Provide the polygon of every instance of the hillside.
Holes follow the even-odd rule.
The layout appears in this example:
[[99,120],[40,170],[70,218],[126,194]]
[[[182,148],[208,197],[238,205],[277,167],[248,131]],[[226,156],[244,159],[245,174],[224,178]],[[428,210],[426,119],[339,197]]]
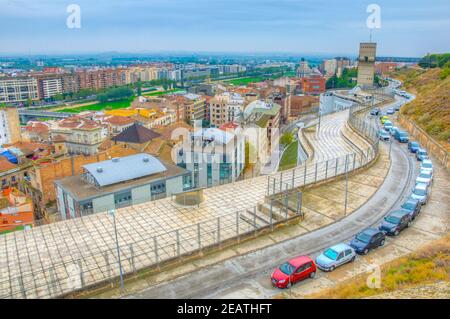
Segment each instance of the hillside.
[[442,77],[443,69],[437,67],[430,69],[402,69],[391,74],[391,77],[401,80],[404,84],[404,89],[415,94],[417,99],[403,107],[401,112],[410,119],[415,122],[429,134],[445,147],[450,150],[450,76]]

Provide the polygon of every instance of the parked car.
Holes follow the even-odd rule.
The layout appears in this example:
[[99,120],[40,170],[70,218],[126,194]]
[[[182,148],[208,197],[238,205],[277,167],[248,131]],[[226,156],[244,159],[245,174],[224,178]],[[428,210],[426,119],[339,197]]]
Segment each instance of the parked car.
[[358,254],[367,254],[370,250],[384,245],[386,236],[385,233],[375,228],[368,228],[358,234],[351,240],[350,245]]
[[424,183],[428,185],[429,187],[432,183],[433,175],[431,171],[425,170],[424,170],[420,172],[416,179],[416,183]]
[[378,135],[379,139],[385,141],[389,141],[390,139],[390,135],[384,130],[382,129],[378,131]]
[[418,149],[420,149],[421,148],[419,143],[414,141],[410,141],[409,143],[408,141],[408,150],[412,153],[416,153]]
[[321,254],[317,257],[315,261],[318,268],[324,271],[332,271],[339,266],[349,262],[353,262],[356,258],[356,254],[353,248],[348,245],[344,243],[340,243],[327,249]]
[[409,213],[411,220],[414,220],[419,213],[420,213],[421,207],[420,201],[416,199],[410,198],[407,201],[402,204],[401,209],[407,211]]
[[375,108],[371,110],[370,113],[372,115],[378,115],[380,111],[380,109],[379,108]]
[[385,121],[384,124],[384,129],[386,130],[390,130],[393,126],[393,125],[391,121]]
[[431,160],[429,159],[424,159],[421,164],[420,167],[420,171],[430,171],[433,175],[433,165]]
[[387,113],[388,114],[390,115],[395,113],[395,112],[394,108],[388,108]]
[[313,260],[308,256],[299,256],[288,261],[280,266],[272,273],[271,278],[272,285],[273,285],[279,288],[287,288],[299,281],[308,278],[314,278],[316,271],[316,266]]
[[394,110],[396,111],[399,111],[402,105],[402,103],[398,103],[394,106]]
[[381,115],[380,120],[383,125],[385,122],[390,120],[391,119],[387,116],[382,116]]
[[426,159],[428,159],[428,154],[426,150],[421,148],[416,151],[416,156],[417,160],[422,161]]
[[409,137],[407,133],[403,131],[399,130],[397,130],[394,134],[394,138],[400,142],[403,143],[405,143],[409,141]]
[[394,126],[390,128],[389,131],[390,135],[394,136],[395,132],[399,129],[398,128]]
[[411,218],[408,211],[403,210],[395,210],[384,217],[384,221],[380,224],[379,229],[389,235],[397,236],[403,229],[410,226],[411,222]]
[[419,201],[421,204],[422,205],[426,205],[428,200],[429,194],[429,188],[427,184],[423,183],[417,183],[411,195],[411,198],[419,200]]

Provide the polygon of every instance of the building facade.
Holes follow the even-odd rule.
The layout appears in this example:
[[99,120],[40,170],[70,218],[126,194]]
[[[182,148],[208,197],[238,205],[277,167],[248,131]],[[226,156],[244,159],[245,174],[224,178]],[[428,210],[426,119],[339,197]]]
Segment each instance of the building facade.
[[363,88],[367,87],[369,88],[373,87],[374,83],[375,68],[376,52],[376,43],[361,43],[360,48],[358,60],[358,69],[357,84]]
[[7,78],[0,78],[0,103],[6,103],[25,102],[29,100],[38,100],[39,98],[38,84],[36,79],[31,77],[9,77]]
[[150,201],[186,191],[191,189],[190,173],[180,167],[162,162],[157,158],[148,154],[141,153],[96,163],[84,165],[82,174],[55,181],[56,192],[58,209],[62,219],[69,219],[106,211],[112,209],[117,209]]

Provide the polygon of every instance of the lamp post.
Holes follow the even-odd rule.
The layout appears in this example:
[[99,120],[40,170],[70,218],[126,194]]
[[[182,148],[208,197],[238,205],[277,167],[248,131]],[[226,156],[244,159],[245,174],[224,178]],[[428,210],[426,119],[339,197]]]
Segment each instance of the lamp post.
[[123,293],[124,288],[123,273],[122,269],[120,253],[120,249],[118,239],[118,235],[117,231],[115,213],[115,209],[110,209],[109,211],[108,209],[108,214],[110,214],[113,218],[113,223],[115,235],[116,246],[118,258],[118,262],[120,275],[120,282],[121,290]]

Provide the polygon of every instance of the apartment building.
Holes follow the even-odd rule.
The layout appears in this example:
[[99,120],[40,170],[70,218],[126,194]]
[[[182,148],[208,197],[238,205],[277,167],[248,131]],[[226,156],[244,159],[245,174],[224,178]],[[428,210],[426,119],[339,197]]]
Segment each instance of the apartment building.
[[39,98],[38,84],[36,79],[32,77],[6,77],[4,78],[0,78],[0,103],[7,103],[24,102],[30,100],[38,100]]
[[164,162],[149,154],[141,153],[91,164],[82,165],[83,171],[81,175],[68,177],[55,182],[58,209],[63,219],[69,219],[120,208],[143,203],[175,194],[191,189],[191,174],[183,168]]
[[214,127],[218,127],[226,123],[235,121],[242,113],[244,108],[244,100],[242,96],[237,93],[223,92],[224,93],[218,94],[209,100],[209,106],[210,124]]
[[191,122],[191,124],[195,121],[201,120],[205,119],[206,99],[200,95],[189,93],[183,95],[184,100],[183,101],[186,119]]
[[303,93],[305,94],[318,95],[326,91],[326,81],[324,77],[319,74],[312,74],[308,76],[301,78],[301,88]]
[[324,72],[326,76],[331,77],[335,75],[337,71],[338,66],[338,62],[337,59],[329,59],[323,61],[321,67],[322,71]]
[[88,89],[97,90],[104,89],[117,86],[126,85],[126,73],[125,69],[120,69],[104,68],[106,69],[82,70],[78,70],[77,75],[79,79],[80,89]]
[[55,95],[63,93],[63,86],[62,77],[57,75],[37,75],[36,78],[38,83],[39,99],[49,99]]
[[18,142],[21,138],[20,125],[20,121],[17,108],[11,107],[2,107],[0,110],[0,147],[4,144],[10,144]]
[[176,150],[177,158],[176,162],[178,166],[185,168],[192,173],[192,180],[195,187],[210,187],[231,182],[237,179],[243,171],[245,164],[245,139],[240,129],[235,130],[234,133],[216,128],[203,128],[189,134],[189,138],[179,145]]
[[74,116],[62,120],[54,124],[50,129],[50,135],[52,139],[58,136],[62,136],[65,141],[65,145],[68,153],[73,154],[77,154],[92,155],[98,153],[99,147],[106,137],[104,133],[105,129],[107,132],[108,127],[86,118],[82,118],[78,116]]
[[269,142],[269,149],[271,148],[274,141],[273,140],[279,132],[280,120],[281,116],[280,114],[282,107],[278,104],[271,101],[256,100],[250,103],[245,109],[243,115],[243,121],[244,127],[252,123],[262,128],[267,128],[267,138]]

